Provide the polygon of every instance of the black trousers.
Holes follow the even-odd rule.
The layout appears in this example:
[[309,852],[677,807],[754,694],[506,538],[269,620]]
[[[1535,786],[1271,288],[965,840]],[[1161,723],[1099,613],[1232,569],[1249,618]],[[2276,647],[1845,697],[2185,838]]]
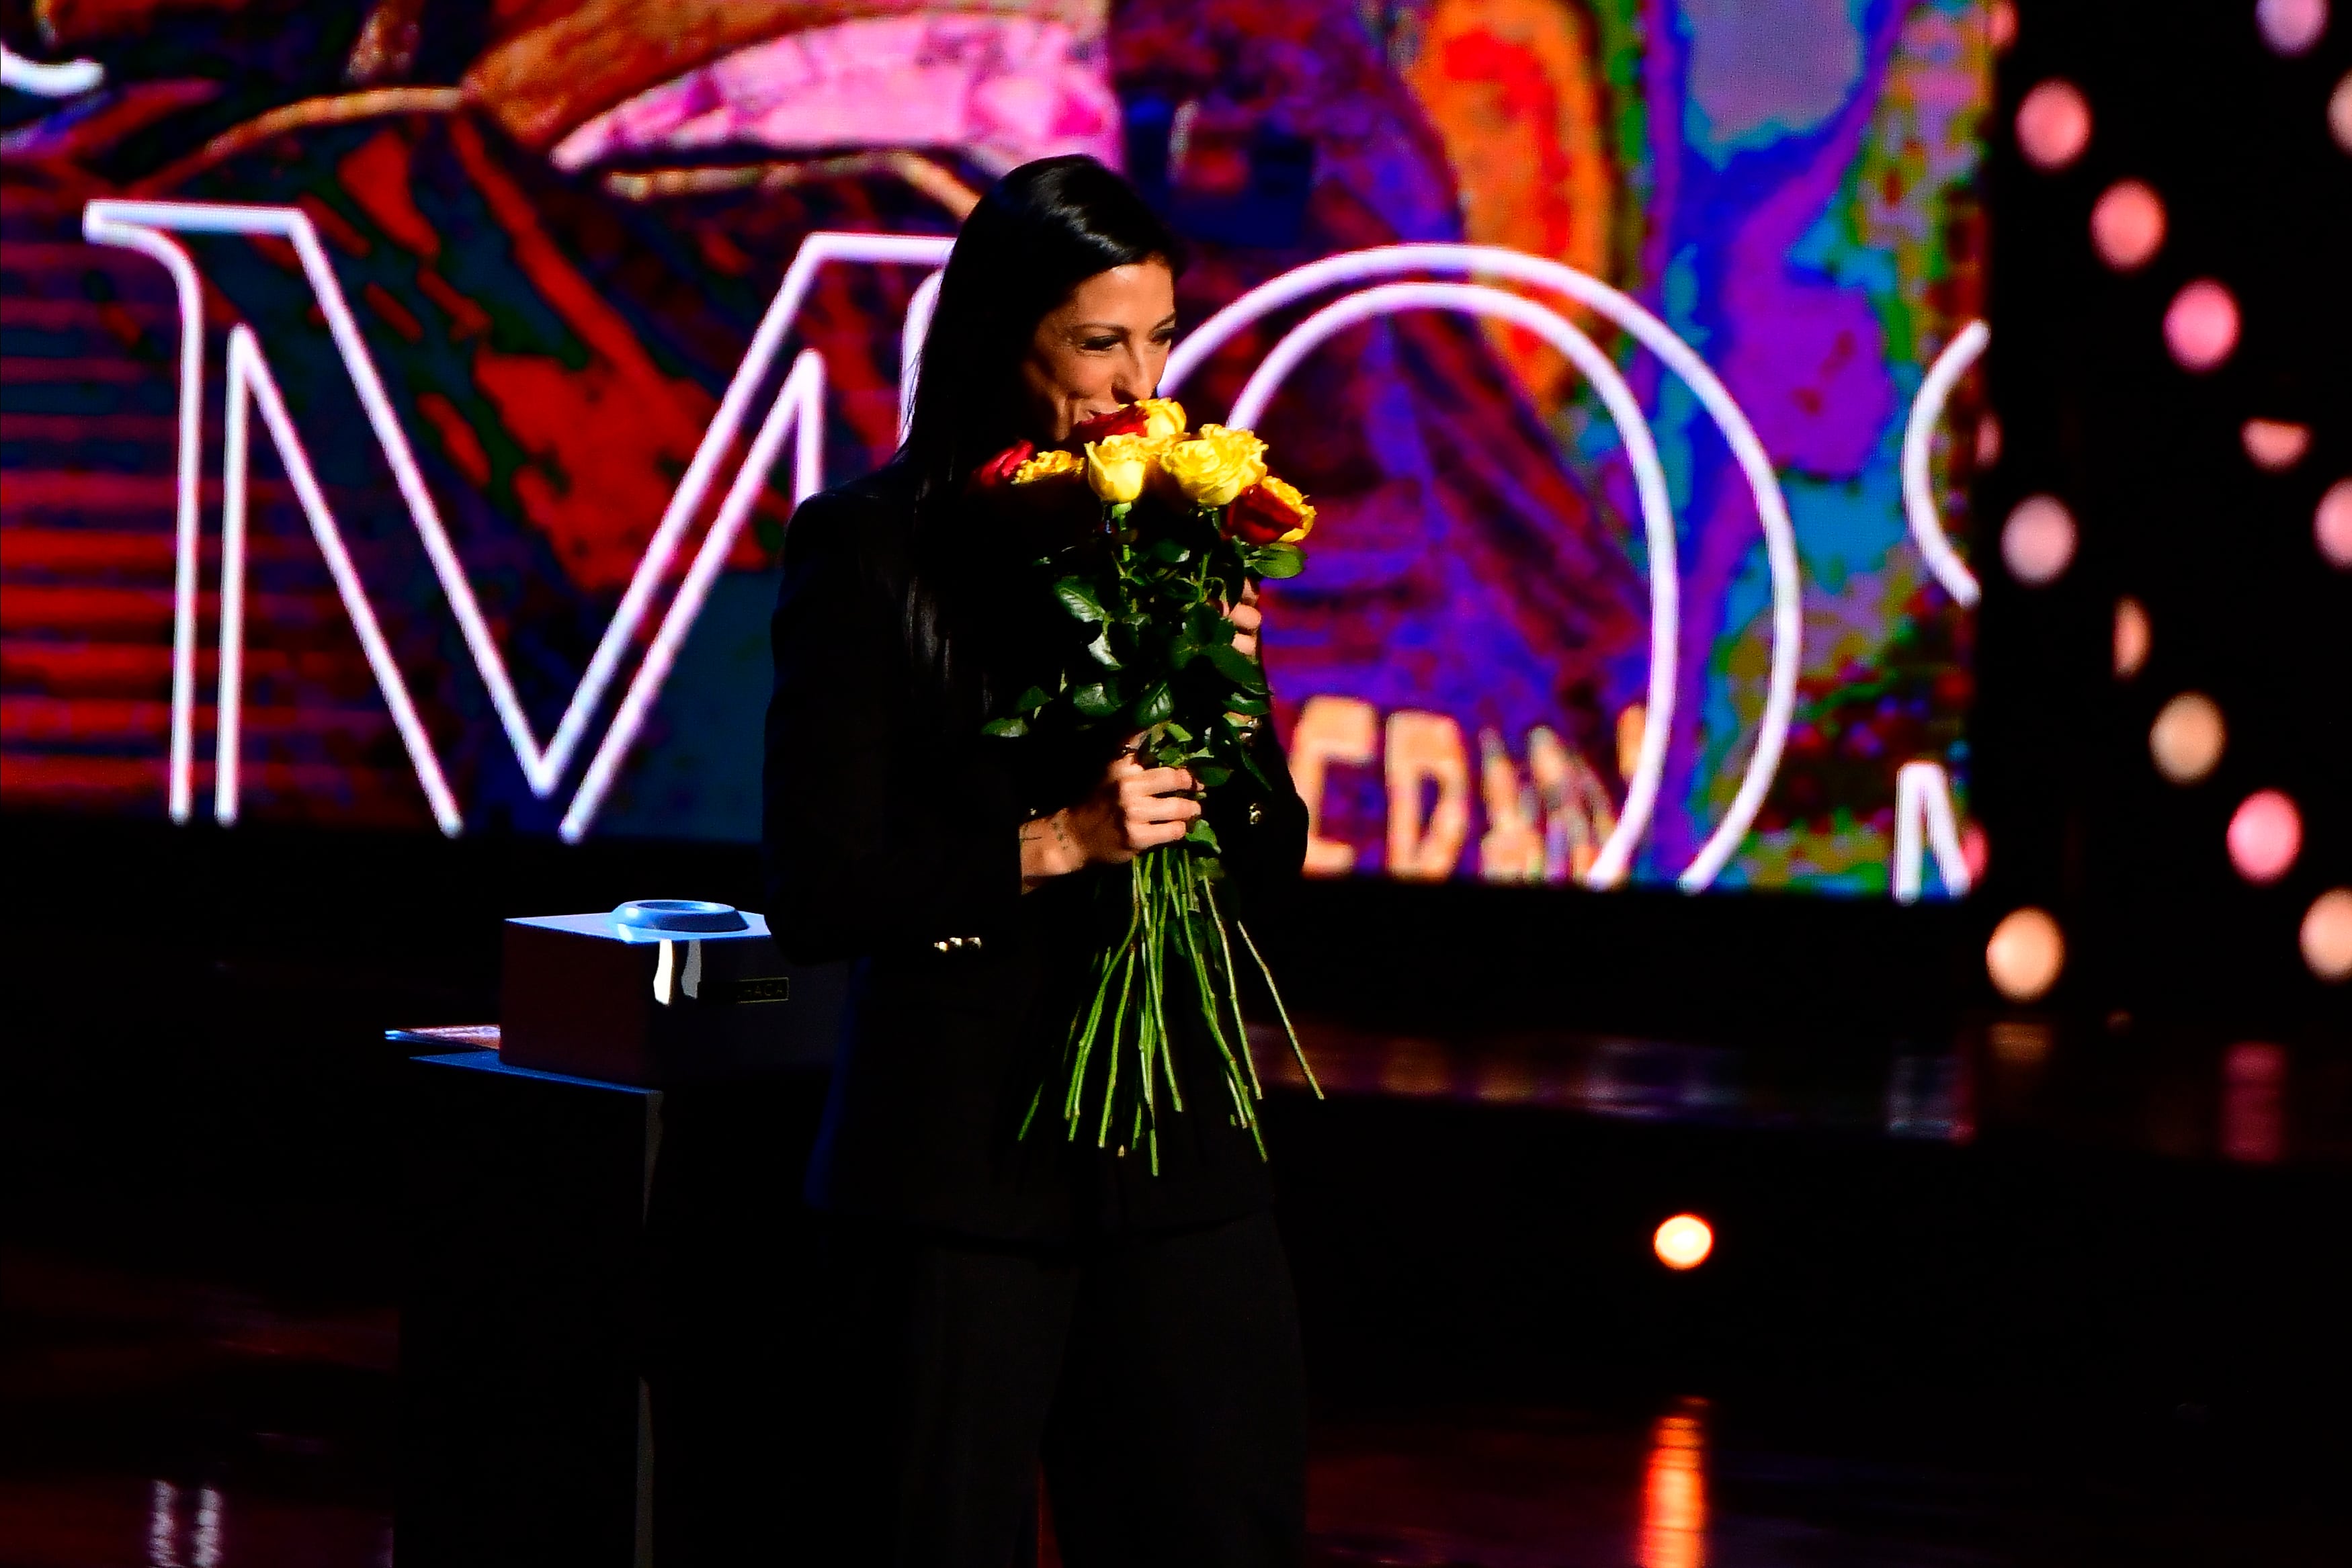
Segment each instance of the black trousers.
[[838,1439],[805,1470],[817,1561],[888,1563],[912,1568],[1005,1568],[1033,1548],[1041,1461],[1059,1550],[1068,1568],[1245,1568],[1297,1563],[1303,1540],[1306,1420],[1303,1371],[1290,1278],[1272,1216],[1261,1214],[1199,1229],[1050,1251],[835,1224],[824,1237],[824,1317],[832,1374],[821,1385],[828,1416],[813,1427]]

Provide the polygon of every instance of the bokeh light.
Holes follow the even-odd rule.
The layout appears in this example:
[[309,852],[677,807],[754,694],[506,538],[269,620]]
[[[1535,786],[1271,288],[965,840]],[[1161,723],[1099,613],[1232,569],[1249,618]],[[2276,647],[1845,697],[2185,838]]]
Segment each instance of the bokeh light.
[[2325,981],[2340,982],[2352,977],[2352,888],[2336,888],[2323,893],[2309,907],[2300,927],[2300,946],[2306,964],[2315,975]]
[[2256,883],[2269,883],[2286,874],[2300,851],[2303,831],[2299,813],[2290,797],[2276,789],[2264,789],[2250,795],[2236,810],[2227,830],[2227,843],[2231,861],[2241,875]]
[[2166,215],[2163,204],[2152,188],[2137,180],[2125,180],[2110,187],[2094,206],[2089,222],[2094,246],[2104,263],[2119,271],[2134,270],[2151,259],[2162,246],[2166,233]]
[[2242,444],[2250,460],[2265,471],[2279,472],[2295,465],[2309,450],[2312,435],[2310,426],[2292,422],[2257,418],[2245,421],[2241,429]]
[[2003,559],[2013,577],[2032,587],[2049,584],[2063,573],[2073,559],[2076,545],[2076,527],[2065,506],[2051,496],[2039,495],[2027,497],[2013,509],[2003,528],[2000,543]]
[[2326,29],[2329,14],[2326,0],[2258,0],[2255,7],[2257,25],[2267,45],[2275,52],[2287,56],[2301,55],[2316,43]]
[[2238,307],[2230,291],[2217,281],[2203,279],[2189,283],[2177,294],[2165,314],[2163,328],[2168,347],[2174,360],[2185,369],[2200,373],[2216,368],[2230,357],[2237,343],[2240,328]]
[[1654,1235],[1654,1249],[1660,1261],[1677,1270],[1686,1270],[1696,1267],[1710,1255],[1714,1239],[1711,1226],[1696,1215],[1685,1213],[1674,1216],[1660,1224]]
[[2028,906],[2012,912],[1999,923],[1987,944],[1986,957],[1987,973],[2000,994],[2012,1002],[2030,1003],[2046,995],[2058,979],[2064,965],[2065,948],[2063,934],[2057,921],[2042,909]]
[[2019,16],[2011,0],[1994,0],[1988,13],[1988,40],[1995,51],[2005,50],[2015,42],[2019,29]]
[[2352,154],[2352,71],[2339,80],[2330,97],[2327,112],[2331,132],[2340,148]]
[[2284,1092],[2289,1064],[2287,1052],[2280,1045],[2248,1040],[2229,1047],[2222,1058],[2220,1139],[2221,1152],[2225,1157],[2249,1163],[2273,1163],[2283,1157],[2285,1147],[2286,1121]]
[[2028,161],[2048,172],[2063,169],[2080,156],[2091,138],[2092,118],[2088,102],[2077,88],[2060,78],[2042,82],[2026,94],[2018,110],[2014,127],[2020,147]]
[[2226,728],[2221,709],[2209,696],[2191,691],[2176,696],[2160,710],[2148,734],[2151,756],[2159,773],[2175,784],[2192,784],[2207,777],[2218,763],[2226,746]]
[[2314,525],[2315,541],[2323,556],[2338,569],[2352,569],[2352,477],[2336,482],[2323,496],[2315,512]]
[[1987,873],[1990,855],[1989,838],[1980,824],[1970,822],[1960,834],[1962,859],[1973,883],[1980,883]]
[[1976,432],[1976,464],[1981,469],[1989,469],[1997,464],[2001,451],[2002,432],[1997,416],[1989,410],[1980,416]]
[[2129,679],[2137,675],[2146,664],[2152,644],[2152,627],[2145,609],[2135,598],[2125,597],[2118,600],[2116,607],[2113,632],[2113,667],[2117,679]]

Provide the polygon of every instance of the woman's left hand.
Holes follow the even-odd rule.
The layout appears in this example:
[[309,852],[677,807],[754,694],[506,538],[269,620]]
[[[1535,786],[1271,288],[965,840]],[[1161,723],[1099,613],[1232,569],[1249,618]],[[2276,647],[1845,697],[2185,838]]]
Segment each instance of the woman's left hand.
[[1255,658],[1259,653],[1259,633],[1263,620],[1262,612],[1257,608],[1258,589],[1255,581],[1244,584],[1239,601],[1227,608],[1226,614],[1234,629],[1234,646],[1245,656]]

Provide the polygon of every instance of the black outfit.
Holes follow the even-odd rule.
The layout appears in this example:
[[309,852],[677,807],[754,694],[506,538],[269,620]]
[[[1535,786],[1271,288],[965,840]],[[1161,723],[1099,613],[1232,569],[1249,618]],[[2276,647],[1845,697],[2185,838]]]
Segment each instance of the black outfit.
[[[870,1560],[1003,1566],[1021,1538],[1041,1448],[1066,1557],[1072,1564],[1277,1563],[1295,1560],[1303,1526],[1304,1414],[1296,1325],[1263,1157],[1230,1116],[1212,1048],[1180,1033],[1173,1055],[1189,1111],[1160,1118],[1159,1166],[1065,1136],[1050,1100],[1025,1139],[1019,1123],[1059,1055],[1091,955],[1125,926],[1126,872],[1098,867],[1021,892],[1019,825],[1078,799],[1099,777],[1108,754],[983,736],[982,727],[1051,669],[1064,629],[1041,592],[1021,588],[1021,545],[977,513],[918,522],[910,475],[895,466],[805,502],[788,533],[767,744],[768,919],[794,961],[855,960],[851,1009],[806,1188],[823,1220],[829,1331],[810,1354],[834,1356],[842,1457],[831,1486]],[[1297,871],[1307,814],[1293,790],[1265,791],[1242,774],[1206,799],[1240,909]],[[1269,778],[1288,779],[1271,729],[1257,740]]]

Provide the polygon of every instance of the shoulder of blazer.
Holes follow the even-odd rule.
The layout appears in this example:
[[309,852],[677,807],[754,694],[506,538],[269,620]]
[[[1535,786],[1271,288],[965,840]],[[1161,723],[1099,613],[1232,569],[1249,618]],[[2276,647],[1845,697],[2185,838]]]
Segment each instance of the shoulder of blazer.
[[789,570],[824,558],[839,563],[845,557],[879,584],[902,589],[911,561],[913,525],[913,476],[894,463],[873,473],[809,497],[796,508],[786,535],[784,563]]

